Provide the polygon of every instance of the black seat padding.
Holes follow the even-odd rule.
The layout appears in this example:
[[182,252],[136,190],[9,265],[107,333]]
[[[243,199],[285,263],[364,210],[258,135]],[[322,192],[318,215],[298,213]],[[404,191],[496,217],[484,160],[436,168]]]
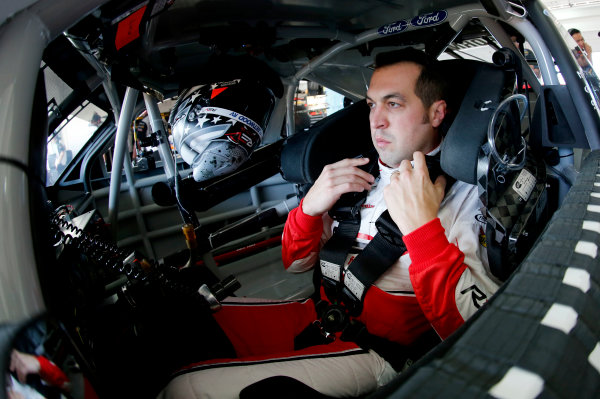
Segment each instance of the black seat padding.
[[365,100],[361,100],[318,122],[306,131],[291,136],[284,145],[281,155],[281,167],[283,176],[287,181],[302,184],[312,184],[319,176],[324,166],[346,158],[353,158],[374,148],[370,137],[369,118],[369,110]]
[[495,109],[506,94],[509,94],[514,85],[514,73],[509,73],[492,64],[470,60],[447,60],[442,62],[444,73],[447,77],[450,85],[450,97],[448,101],[451,112],[450,117],[446,124],[450,124],[441,147],[441,167],[448,174],[458,180],[477,185],[477,165],[481,146],[487,139],[487,128]]

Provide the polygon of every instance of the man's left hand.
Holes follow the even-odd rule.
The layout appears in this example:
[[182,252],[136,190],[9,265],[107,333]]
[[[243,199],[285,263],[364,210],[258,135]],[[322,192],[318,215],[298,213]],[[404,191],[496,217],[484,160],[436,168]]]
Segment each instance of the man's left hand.
[[406,235],[436,218],[444,193],[446,182],[445,178],[441,175],[432,184],[425,159],[425,155],[421,152],[415,152],[413,155],[414,169],[409,160],[402,161],[398,170],[392,174],[390,183],[384,190],[384,198],[390,214],[402,233]]

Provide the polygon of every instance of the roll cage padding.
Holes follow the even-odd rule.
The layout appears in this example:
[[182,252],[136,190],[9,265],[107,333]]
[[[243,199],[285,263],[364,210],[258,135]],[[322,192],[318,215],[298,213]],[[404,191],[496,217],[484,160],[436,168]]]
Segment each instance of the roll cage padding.
[[581,172],[565,199],[562,206],[555,214],[531,252],[511,277],[486,305],[451,336],[386,387],[373,394],[368,398],[459,397],[463,398],[491,396],[506,397],[506,386],[535,390],[530,397],[573,397],[595,397],[600,390],[599,342],[600,338],[599,304],[600,292],[597,282],[600,277],[600,261],[597,251],[600,240],[600,214],[596,210],[600,205],[600,162],[600,151],[595,151],[586,158]]

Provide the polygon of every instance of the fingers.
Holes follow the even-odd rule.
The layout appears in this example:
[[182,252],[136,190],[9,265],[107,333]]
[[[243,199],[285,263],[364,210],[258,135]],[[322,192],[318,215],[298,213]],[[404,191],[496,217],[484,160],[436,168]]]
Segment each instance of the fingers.
[[343,190],[347,189],[343,187],[338,187],[351,182],[353,186],[357,185],[361,186],[360,192],[363,189],[370,189],[371,185],[375,179],[373,175],[359,168],[370,161],[366,158],[361,158],[359,159],[346,159],[330,165],[325,166],[319,180],[323,180],[328,185],[332,188],[337,187]]
[[444,197],[445,193],[446,180],[444,176],[439,176],[434,183],[431,181],[425,155],[421,152],[414,152],[412,166],[409,160],[402,161],[397,171],[392,174],[390,184],[384,190],[384,198],[391,217],[405,235],[435,218],[439,210],[440,204]]
[[403,160],[397,170],[397,171],[392,174],[392,179],[400,179],[403,174],[410,173],[411,176],[413,172],[429,178],[429,173],[426,161],[425,155],[421,152],[418,151],[413,153],[413,159],[412,163],[408,160]]
[[361,179],[353,178],[349,176],[341,176],[329,184],[322,187],[324,195],[329,195],[333,196],[337,200],[342,194],[350,192],[358,192],[367,191],[371,189],[371,184]]
[[369,160],[370,159],[362,157],[360,158],[347,158],[329,165],[326,165],[335,168],[343,168],[355,166],[360,166],[368,164]]
[[359,158],[357,159],[346,159],[331,165],[326,177],[329,181],[331,188],[336,188],[342,192],[370,190],[372,185],[375,181],[375,177],[371,174],[359,168],[369,163],[369,158]]
[[331,176],[333,177],[350,174],[357,176],[371,183],[374,182],[374,177],[367,172],[358,167],[363,166],[369,163],[369,158],[354,158],[352,159],[346,159],[342,160],[330,165],[328,165],[323,169],[331,171]]
[[414,165],[413,170],[418,174],[422,175],[425,181],[430,181],[429,170],[426,161],[426,157],[423,152],[418,151],[413,153],[413,163]]
[[319,177],[306,195],[303,201],[303,208],[304,213],[314,216],[320,215],[329,210],[340,197],[343,194],[350,192],[361,192],[366,190],[370,190],[375,179],[374,176],[359,168],[361,166],[368,164],[369,159],[365,158],[357,158],[353,159],[347,159],[325,166]]
[[427,170],[426,160],[425,156],[422,152],[418,151],[413,153],[413,155],[414,169],[419,170]]
[[351,166],[363,165],[368,164],[369,160],[369,158],[361,157],[357,158],[347,158],[332,164],[332,165]]
[[403,160],[398,168],[397,172],[401,174],[412,170],[412,166],[410,161],[408,160]]
[[11,372],[15,372],[16,371],[17,359],[17,354],[15,349],[13,349],[11,353],[11,359],[9,369]]
[[444,175],[439,175],[436,179],[434,186],[438,193],[441,197],[443,199],[445,192],[447,181]]

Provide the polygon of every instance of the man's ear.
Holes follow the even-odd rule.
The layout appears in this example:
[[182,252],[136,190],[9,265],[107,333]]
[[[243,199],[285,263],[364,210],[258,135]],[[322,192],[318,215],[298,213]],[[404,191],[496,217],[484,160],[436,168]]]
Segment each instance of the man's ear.
[[431,105],[429,109],[429,119],[433,127],[436,128],[440,126],[443,120],[446,115],[446,110],[447,106],[445,100],[438,100]]

